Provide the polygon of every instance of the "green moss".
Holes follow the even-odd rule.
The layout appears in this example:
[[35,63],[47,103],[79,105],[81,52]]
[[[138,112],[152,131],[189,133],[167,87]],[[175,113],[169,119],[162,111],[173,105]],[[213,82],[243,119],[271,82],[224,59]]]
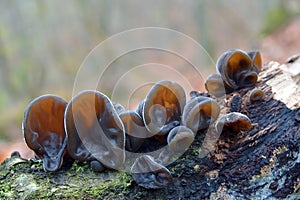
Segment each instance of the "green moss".
[[70,169],[63,169],[54,173],[47,173],[43,171],[42,163],[16,158],[9,158],[0,167],[1,174],[0,179],[0,199],[77,199],[83,197],[90,199],[100,199],[104,197],[110,197],[110,199],[124,199],[129,192],[128,188],[131,187],[132,181],[133,181],[130,174],[123,172],[119,172],[112,170],[106,170],[101,173],[96,173],[90,170],[88,163],[82,163],[74,162]]

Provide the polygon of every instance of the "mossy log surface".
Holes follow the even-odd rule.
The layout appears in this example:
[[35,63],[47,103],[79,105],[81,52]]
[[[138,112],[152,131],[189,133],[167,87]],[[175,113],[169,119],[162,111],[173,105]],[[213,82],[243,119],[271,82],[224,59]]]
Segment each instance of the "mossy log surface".
[[[246,114],[251,120],[253,127],[250,131],[240,133],[233,137],[228,138],[225,134],[221,135],[213,150],[205,158],[200,158],[201,149],[204,133],[198,133],[195,140],[190,147],[178,160],[167,167],[174,177],[173,183],[166,188],[157,190],[148,190],[138,186],[133,180],[129,173],[109,170],[99,173],[93,172],[87,163],[80,163],[76,162],[69,166],[65,166],[56,173],[47,173],[43,171],[41,162],[19,158],[8,158],[0,166],[0,199],[266,199],[279,198],[300,199],[300,90],[294,78],[299,78],[299,74],[293,75],[287,71],[287,66],[272,62],[265,65],[263,70],[259,75],[259,80],[255,87],[262,89],[265,93],[264,100],[251,104],[248,99],[251,88],[242,89],[227,95],[225,101],[226,106],[222,113],[235,111]],[[288,65],[296,65],[300,62],[295,62]]]

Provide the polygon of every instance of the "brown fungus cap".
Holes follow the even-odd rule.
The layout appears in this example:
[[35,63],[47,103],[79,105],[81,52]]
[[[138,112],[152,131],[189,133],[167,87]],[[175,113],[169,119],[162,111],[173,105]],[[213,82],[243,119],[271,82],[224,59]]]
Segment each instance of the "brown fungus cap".
[[144,125],[143,121],[139,114],[137,112],[133,111],[123,111],[119,116],[122,121],[124,125],[126,136],[126,140],[125,149],[129,151],[134,152],[138,150],[143,143],[148,134],[148,132]]
[[216,73],[209,75],[205,83],[205,87],[209,94],[214,95],[212,96],[220,97],[226,94],[225,89],[225,88],[222,77],[221,76],[219,73]]
[[165,80],[158,82],[152,87],[147,96],[144,102],[143,107],[143,111],[142,116],[146,127],[152,134],[165,135],[173,128],[180,124],[180,119],[186,100],[184,89],[177,83]]
[[257,78],[258,78],[256,70],[253,69],[252,60],[250,56],[245,52],[241,50],[237,49],[233,49],[228,51],[227,51],[221,55],[218,59],[216,66],[218,72],[221,76],[224,82],[226,89],[227,93],[240,88],[248,87],[252,86],[257,82]]
[[67,142],[67,136],[64,129],[64,114],[67,103],[65,100],[57,96],[48,94],[41,96],[33,100],[26,108],[22,125],[23,127],[23,133],[26,143],[30,149],[32,149],[37,157],[43,160],[43,166],[45,171],[57,171],[61,167],[63,160],[63,156],[66,150]]
[[68,150],[71,157],[80,161],[90,161],[96,159],[109,168],[119,169],[123,164],[125,157],[124,149],[125,147],[125,133],[123,124],[116,111],[111,101],[103,94],[97,91],[88,90],[80,93],[73,97],[66,109],[65,116],[65,128],[68,135]]
[[184,126],[179,126],[174,128],[173,128],[168,135],[167,139],[168,145],[171,151],[179,152],[183,152],[190,146],[194,139],[194,133],[188,128]]
[[260,52],[256,50],[252,51],[247,52],[250,57],[252,61],[252,66],[254,71],[255,70],[258,74],[261,70],[262,66],[262,57]]
[[163,188],[167,186],[172,182],[172,178],[171,174],[167,168],[160,164],[155,161],[154,158],[148,155],[144,155],[138,158],[137,158],[131,168],[131,173],[133,178],[138,185],[148,189],[158,189]]
[[249,131],[252,127],[252,125],[250,119],[245,115],[241,113],[235,112],[231,112],[233,113],[229,113],[219,118],[217,122],[216,123],[216,129],[218,133],[220,133],[224,130],[232,132],[237,133],[241,131]]
[[254,88],[256,89],[251,90],[250,95],[249,93],[249,98],[250,102],[253,102],[251,103],[262,100],[264,96],[264,92],[260,89]]
[[194,98],[187,102],[186,106],[184,107],[184,111],[182,117],[182,124],[190,129],[196,134],[198,130],[200,130],[208,128],[210,124],[214,122],[218,117],[220,112],[220,107],[216,101],[211,98],[202,96],[199,96]]

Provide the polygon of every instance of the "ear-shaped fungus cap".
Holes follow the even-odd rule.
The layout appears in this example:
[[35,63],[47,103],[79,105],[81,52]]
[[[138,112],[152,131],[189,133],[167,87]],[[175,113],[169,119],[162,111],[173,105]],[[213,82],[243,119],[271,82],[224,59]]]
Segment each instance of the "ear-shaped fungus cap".
[[255,70],[258,74],[261,70],[262,66],[262,59],[261,55],[259,51],[255,50],[256,51],[249,51],[248,54],[250,57],[252,61],[253,70]]
[[190,129],[196,134],[198,130],[200,130],[208,128],[210,124],[214,122],[218,117],[220,112],[220,107],[216,101],[211,98],[202,96],[198,96],[198,97],[192,99],[188,102],[184,108],[183,114],[182,117],[182,124]]
[[179,126],[174,128],[173,128],[168,135],[167,139],[168,145],[171,151],[179,152],[183,152],[190,146],[194,139],[194,133],[188,128],[184,126]]
[[224,82],[226,89],[227,93],[239,88],[242,88],[251,86],[255,84],[258,78],[257,73],[255,70],[253,70],[251,57],[245,52],[241,50],[237,49],[233,49],[235,50],[230,50],[222,54],[219,58],[217,62],[216,67],[218,72],[221,76]]
[[231,112],[233,113],[229,113],[219,118],[215,126],[218,133],[221,133],[223,129],[226,130],[230,130],[228,131],[233,132],[237,133],[241,131],[249,131],[252,127],[252,125],[250,119],[245,115],[241,113],[235,112]]
[[124,150],[125,146],[125,133],[123,124],[113,106],[112,102],[103,94],[97,91],[83,91],[74,97],[67,106],[65,114],[65,129],[69,136],[68,141],[68,152],[72,158],[82,161],[89,161],[97,159],[106,166],[115,169],[119,168],[123,163],[125,158],[125,154]]
[[143,121],[139,114],[134,111],[123,111],[119,116],[122,121],[124,125],[126,136],[126,142],[125,146],[126,150],[133,152],[134,152],[140,148],[144,141],[147,136],[147,131],[143,123]]
[[260,89],[255,88],[255,89],[252,90],[249,95],[250,102],[254,103],[253,102],[262,100],[264,96],[264,91]]
[[177,83],[165,80],[158,82],[152,87],[147,96],[144,103],[143,110],[143,116],[144,123],[146,127],[151,133],[161,135],[166,135],[173,128],[180,125],[180,117],[182,113],[183,108],[185,104],[186,100],[184,89]]
[[219,97],[220,97],[226,94],[225,88],[222,77],[221,76],[219,73],[215,73],[208,76],[208,77],[205,83],[205,87],[206,89],[209,93],[210,94],[214,96]]
[[131,173],[133,178],[139,186],[141,186],[148,189],[157,189],[166,187],[166,186],[172,182],[172,177],[168,169],[160,164],[154,161],[153,157],[152,157],[148,155],[144,155],[138,158],[137,158],[131,168]]
[[61,167],[63,160],[63,156],[66,150],[67,140],[67,136],[64,129],[64,114],[67,103],[64,99],[54,95],[43,95],[33,100],[28,106],[25,111],[23,122],[22,124],[23,128],[23,133],[26,143],[30,149],[32,149],[37,157],[43,160],[43,166],[45,171],[57,171]]

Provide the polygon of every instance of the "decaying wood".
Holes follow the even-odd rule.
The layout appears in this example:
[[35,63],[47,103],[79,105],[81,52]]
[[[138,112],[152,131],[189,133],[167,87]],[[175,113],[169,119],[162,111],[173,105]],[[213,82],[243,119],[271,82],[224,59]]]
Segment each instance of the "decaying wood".
[[296,60],[286,65],[280,65],[274,62],[267,63],[259,76],[259,80],[255,87],[262,89],[265,93],[264,100],[250,104],[249,95],[252,88],[241,89],[226,96],[224,112],[240,112],[246,114],[251,120],[253,127],[250,131],[241,133],[232,137],[223,133],[215,145],[214,150],[205,157],[201,159],[201,147],[205,133],[198,133],[195,140],[186,153],[168,167],[174,178],[173,183],[164,189],[156,190],[147,190],[140,187],[134,182],[128,173],[108,170],[102,173],[93,173],[86,164],[75,163],[55,173],[47,173],[43,172],[41,164],[33,161],[16,158],[7,159],[0,167],[0,199],[31,198],[37,197],[44,198],[59,198],[114,199],[218,199],[259,199],[282,198],[299,199],[300,195],[300,103],[299,72],[293,73],[288,69],[294,69],[292,65],[299,65],[300,59]]

